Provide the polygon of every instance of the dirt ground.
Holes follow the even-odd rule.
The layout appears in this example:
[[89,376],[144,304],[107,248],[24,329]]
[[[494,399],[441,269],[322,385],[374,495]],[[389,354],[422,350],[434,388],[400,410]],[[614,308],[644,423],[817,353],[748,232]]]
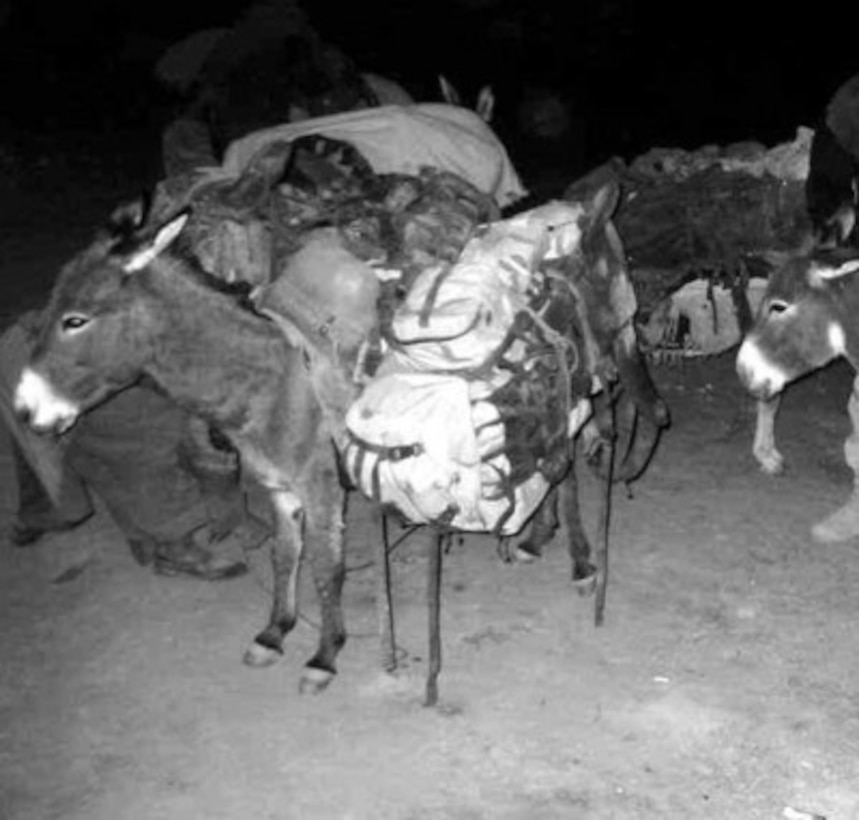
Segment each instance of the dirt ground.
[[[859,617],[857,542],[822,547],[810,541],[809,526],[847,497],[851,477],[841,457],[851,372],[841,363],[787,390],[777,432],[790,469],[778,479],[761,475],[750,453],[754,407],[738,385],[730,355],[653,371],[674,418],[653,462],[629,499],[621,487],[615,495],[606,624],[593,627],[593,599],[579,597],[569,584],[569,564],[561,536],[533,565],[505,565],[489,538],[469,537],[446,557],[443,596],[444,665],[438,709],[421,707],[425,660],[425,540],[414,536],[395,552],[395,601],[401,671],[391,678],[378,669],[371,550],[377,534],[360,499],[350,510],[345,608],[350,635],[334,684],[319,697],[298,696],[299,671],[315,645],[315,600],[309,587],[303,590],[306,620],[290,636],[284,661],[264,671],[243,667],[240,654],[267,615],[269,581],[263,552],[252,554],[252,572],[246,578],[215,584],[156,577],[136,565],[104,512],[74,532],[50,537],[27,549],[0,545],[0,817],[4,820],[246,820],[510,820],[684,818],[781,819],[789,808],[839,820],[859,819],[859,659],[850,638]],[[3,199],[16,207],[2,234],[4,312],[40,293],[72,243],[104,216],[121,186],[107,176],[104,186],[46,201],[47,182],[6,187]],[[0,448],[0,526],[8,526],[15,503],[6,442]],[[584,509],[591,532],[596,524],[597,484],[582,466]]]

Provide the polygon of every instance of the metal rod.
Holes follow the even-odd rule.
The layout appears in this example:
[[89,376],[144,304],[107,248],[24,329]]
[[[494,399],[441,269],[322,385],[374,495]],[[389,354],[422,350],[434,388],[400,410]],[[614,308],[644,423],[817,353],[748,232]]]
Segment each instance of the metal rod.
[[383,671],[390,673],[396,671],[397,665],[391,592],[388,516],[382,512],[382,535],[378,557],[379,566],[376,575],[377,586],[376,595],[376,602],[380,642],[380,655]]
[[450,536],[448,533],[439,532],[429,543],[427,596],[428,594],[429,647],[429,661],[424,705],[428,707],[436,705],[438,698],[438,686],[437,681],[441,668],[441,638],[440,629],[442,557],[444,549]]

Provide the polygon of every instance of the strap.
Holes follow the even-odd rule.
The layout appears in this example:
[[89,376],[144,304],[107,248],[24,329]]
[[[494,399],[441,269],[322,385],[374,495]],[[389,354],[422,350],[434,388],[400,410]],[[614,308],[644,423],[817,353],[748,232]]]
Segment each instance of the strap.
[[385,445],[375,444],[364,439],[358,436],[351,430],[347,430],[347,435],[352,443],[368,452],[376,454],[380,460],[399,461],[418,456],[424,453],[424,448],[421,443],[417,443],[406,445]]

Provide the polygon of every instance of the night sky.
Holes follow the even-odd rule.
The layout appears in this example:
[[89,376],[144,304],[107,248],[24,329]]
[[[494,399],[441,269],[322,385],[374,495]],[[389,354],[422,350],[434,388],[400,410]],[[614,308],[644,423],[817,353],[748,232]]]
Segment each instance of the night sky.
[[[396,77],[417,96],[436,97],[435,76],[442,71],[469,95],[483,83],[493,83],[498,99],[498,127],[504,137],[522,127],[515,114],[520,101],[535,88],[549,89],[566,103],[574,126],[565,138],[582,163],[594,164],[616,153],[628,159],[655,145],[691,148],[752,138],[769,143],[791,139],[798,124],[813,125],[836,86],[859,69],[859,50],[850,47],[851,28],[833,11],[809,4],[800,14],[788,12],[781,3],[771,16],[748,14],[754,3],[668,4],[615,0],[556,3],[503,0],[443,0],[434,3],[409,0],[352,3],[344,12],[340,0],[313,0],[304,5],[318,33],[347,52],[363,68]],[[122,129],[142,133],[158,128],[166,107],[163,95],[152,80],[151,67],[165,47],[196,29],[231,23],[245,6],[239,2],[211,3],[201,12],[199,2],[152,0],[142,3],[96,0],[60,4],[26,0],[5,0],[5,18],[0,29],[0,65],[3,71],[4,132]]]

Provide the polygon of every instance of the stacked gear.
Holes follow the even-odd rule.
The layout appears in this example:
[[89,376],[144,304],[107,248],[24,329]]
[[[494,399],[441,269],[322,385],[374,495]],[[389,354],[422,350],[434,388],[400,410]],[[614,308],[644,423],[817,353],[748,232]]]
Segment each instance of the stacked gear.
[[288,142],[271,142],[256,155],[238,178],[190,178],[162,191],[160,209],[193,205],[187,233],[192,249],[209,271],[231,281],[242,275],[253,290],[255,303],[305,346],[316,389],[355,483],[366,493],[396,508],[411,521],[441,523],[469,531],[517,532],[569,466],[569,441],[589,416],[593,379],[575,287],[561,262],[580,251],[582,205],[557,201],[501,222],[493,200],[459,176],[425,167],[417,175],[374,173],[354,147],[316,134]]
[[413,279],[428,266],[453,263],[478,226],[497,217],[498,208],[493,199],[457,175],[428,167],[415,174],[377,174],[351,144],[312,134],[293,140],[265,143],[238,177],[211,171],[171,178],[161,183],[152,206],[151,222],[163,221],[185,207],[192,213],[184,234],[189,249],[210,274],[253,293],[257,307],[299,335],[312,360],[314,377],[332,419],[342,418],[365,377],[371,376],[381,356],[383,331]]
[[161,182],[153,207],[153,222],[190,205],[192,215],[185,233],[194,252],[206,270],[227,281],[243,280],[256,287],[278,280],[292,255],[304,246],[312,230],[335,227],[349,252],[380,269],[391,268],[395,279],[404,271],[409,280],[426,266],[438,261],[454,262],[478,225],[496,219],[499,212],[494,200],[457,175],[427,167],[415,175],[375,173],[357,150],[347,143],[312,134],[290,142],[269,142],[252,160],[239,176],[211,173],[182,175]]
[[575,252],[581,239],[579,205],[557,202],[484,227],[466,246],[457,264],[430,267],[417,277],[393,315],[388,337],[390,347],[375,377],[348,410],[344,461],[351,478],[366,494],[403,514],[409,521],[504,535],[518,532],[569,466],[568,439],[575,435],[590,413],[591,373],[584,356],[583,332],[578,325],[574,286],[553,263]]

